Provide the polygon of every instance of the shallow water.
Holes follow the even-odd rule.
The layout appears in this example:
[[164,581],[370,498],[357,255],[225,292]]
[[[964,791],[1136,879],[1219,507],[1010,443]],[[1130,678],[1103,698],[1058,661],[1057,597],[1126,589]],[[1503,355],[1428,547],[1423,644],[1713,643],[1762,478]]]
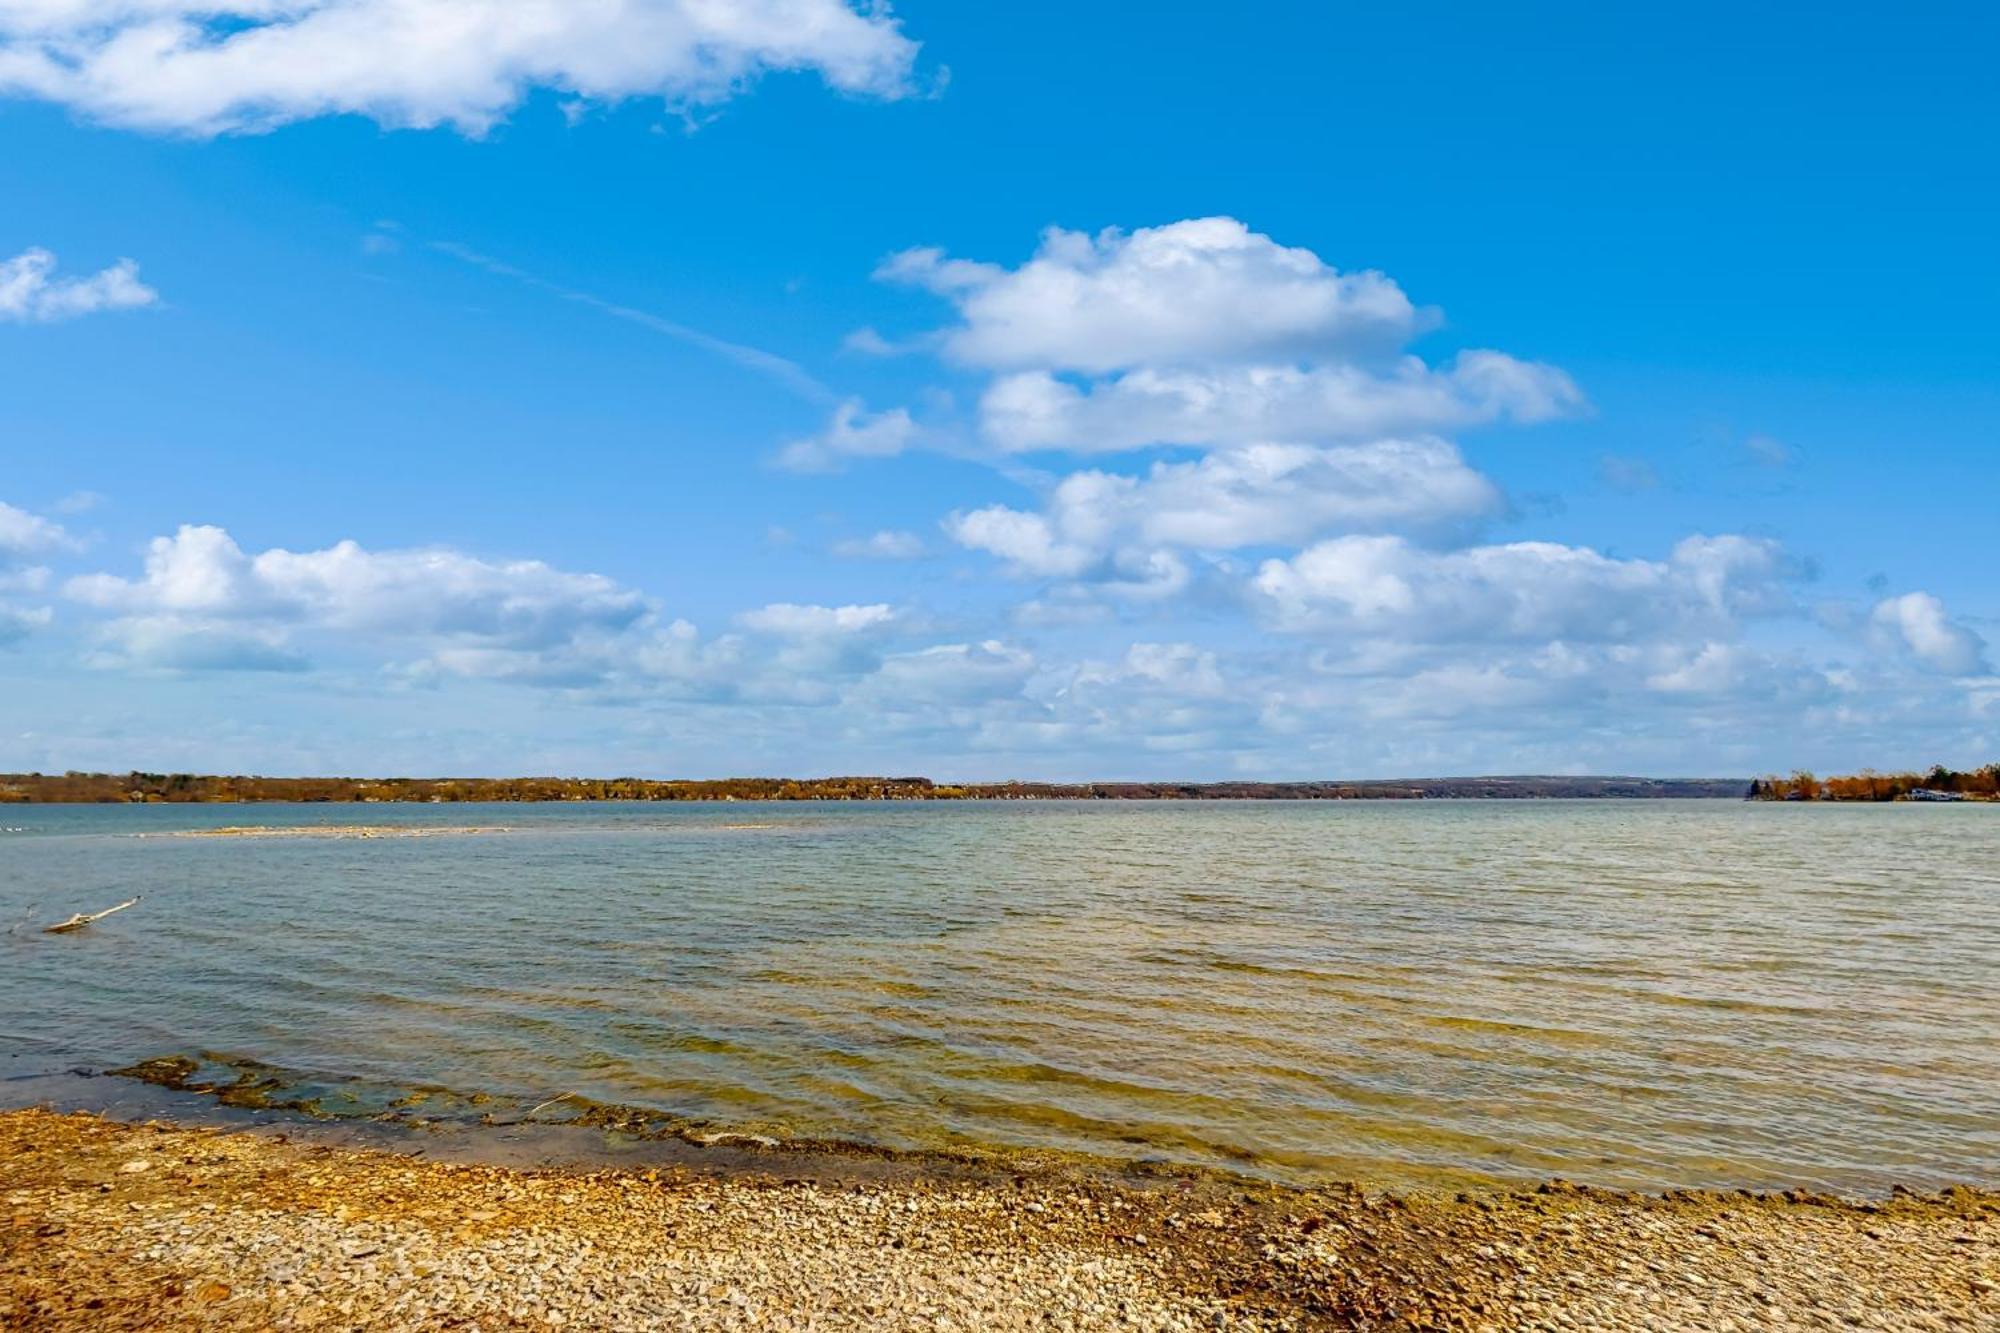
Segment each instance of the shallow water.
[[[1731,802],[1085,803],[1048,804],[0,807],[0,1030],[0,1076],[206,1050],[271,1063],[322,1090],[443,1087],[528,1105],[565,1093],[776,1136],[853,1138],[886,1146],[1023,1145],[1217,1166],[1303,1183],[1338,1178],[1405,1186],[1550,1176],[1629,1187],[1806,1185],[1857,1191],[2000,1180],[2000,807],[1745,805]],[[503,829],[419,837],[183,837],[193,828],[317,825]],[[139,894],[141,905],[76,935],[45,936],[35,927]]]

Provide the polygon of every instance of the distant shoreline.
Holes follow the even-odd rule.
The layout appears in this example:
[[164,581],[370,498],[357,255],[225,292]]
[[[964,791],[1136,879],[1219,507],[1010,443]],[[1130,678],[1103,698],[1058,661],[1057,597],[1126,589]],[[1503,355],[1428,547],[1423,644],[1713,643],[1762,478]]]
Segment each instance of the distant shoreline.
[[1240,800],[1603,799],[1743,799],[1750,789],[1749,779],[1662,779],[1622,776],[1512,776],[1344,781],[1169,783],[1119,782],[1064,783],[1018,782],[950,784],[919,777],[750,778],[703,780],[543,778],[282,778],[133,772],[129,774],[0,774],[0,804],[188,804],[281,802],[404,803],[611,801],[710,802],[745,801]]
[[1767,801],[1842,802],[2000,802],[2000,764],[1989,764],[1975,771],[1959,772],[1938,764],[1924,774],[1910,772],[1885,774],[1869,770],[1856,774],[1821,779],[1805,769],[1786,777],[1760,778],[1751,784],[1748,798]]

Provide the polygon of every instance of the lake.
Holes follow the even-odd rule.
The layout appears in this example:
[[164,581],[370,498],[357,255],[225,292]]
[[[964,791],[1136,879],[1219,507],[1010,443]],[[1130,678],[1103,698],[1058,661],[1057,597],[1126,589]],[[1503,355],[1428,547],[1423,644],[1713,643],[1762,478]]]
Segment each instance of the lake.
[[[35,1075],[197,1051],[268,1063],[336,1109],[373,1112],[416,1087],[520,1109],[566,1093],[712,1127],[912,1148],[1011,1144],[1216,1167],[1284,1181],[1439,1187],[1552,1176],[1622,1187],[1799,1185],[1853,1191],[2000,1181],[2000,808],[1656,802],[1396,802],[0,807],[0,1006],[0,1099]],[[187,836],[201,828],[365,825],[424,836]],[[139,894],[142,904],[75,935],[45,936],[39,926]]]

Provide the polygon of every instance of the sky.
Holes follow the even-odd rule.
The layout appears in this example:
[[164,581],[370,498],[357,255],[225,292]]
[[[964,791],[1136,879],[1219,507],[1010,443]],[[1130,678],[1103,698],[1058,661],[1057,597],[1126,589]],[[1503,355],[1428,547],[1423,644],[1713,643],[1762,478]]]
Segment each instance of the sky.
[[1489,5],[966,3],[765,0],[0,0],[0,768],[404,775],[924,774],[944,779],[1264,779],[1599,772],[1729,776],[2000,760],[2000,480],[1998,20],[1987,5]]

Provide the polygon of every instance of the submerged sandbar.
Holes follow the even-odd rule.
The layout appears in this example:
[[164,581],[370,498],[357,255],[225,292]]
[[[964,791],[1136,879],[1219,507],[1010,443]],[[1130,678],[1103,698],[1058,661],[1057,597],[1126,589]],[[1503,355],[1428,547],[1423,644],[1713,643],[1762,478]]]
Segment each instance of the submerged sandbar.
[[352,825],[298,825],[294,826],[235,826],[175,831],[165,836],[196,838],[320,838],[343,839],[442,837],[485,835],[513,832],[512,826]]

